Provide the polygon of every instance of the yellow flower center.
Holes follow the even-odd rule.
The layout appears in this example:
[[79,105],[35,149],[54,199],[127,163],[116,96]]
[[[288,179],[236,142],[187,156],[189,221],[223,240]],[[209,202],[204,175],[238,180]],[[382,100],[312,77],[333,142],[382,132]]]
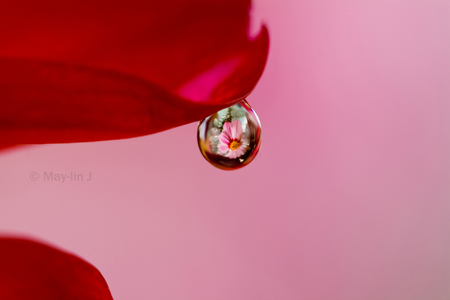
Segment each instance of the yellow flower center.
[[229,146],[230,149],[234,151],[238,149],[241,144],[239,141],[232,141]]

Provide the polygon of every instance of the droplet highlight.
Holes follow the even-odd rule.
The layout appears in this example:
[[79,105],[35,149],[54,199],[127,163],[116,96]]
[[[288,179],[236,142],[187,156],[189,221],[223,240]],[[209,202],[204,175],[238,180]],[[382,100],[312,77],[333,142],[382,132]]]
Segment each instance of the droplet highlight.
[[197,137],[200,150],[205,159],[211,164],[216,167],[223,170],[235,170],[243,167],[250,163],[256,156],[259,150],[261,142],[261,125],[258,117],[246,100],[242,101],[234,105],[224,109],[202,120],[198,127],[198,133]]

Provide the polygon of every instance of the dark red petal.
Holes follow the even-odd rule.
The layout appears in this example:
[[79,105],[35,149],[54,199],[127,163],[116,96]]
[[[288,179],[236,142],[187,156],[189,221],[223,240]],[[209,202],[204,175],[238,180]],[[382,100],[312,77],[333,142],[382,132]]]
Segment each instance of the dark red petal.
[[255,86],[264,69],[268,48],[268,35],[265,27],[255,40],[248,38],[248,13],[250,1],[175,0],[171,1],[34,1],[10,1],[0,9],[0,134],[2,143],[42,143],[91,141],[132,137],[156,132],[198,120],[247,96]]
[[49,246],[34,241],[23,239],[2,237],[0,240],[0,299],[29,300],[36,300],[43,299],[47,300],[66,299],[95,300],[112,299],[109,289],[104,279],[98,270],[90,264],[75,256],[61,251]]
[[11,144],[0,144],[0,150],[10,149],[16,146],[17,146],[19,145]]

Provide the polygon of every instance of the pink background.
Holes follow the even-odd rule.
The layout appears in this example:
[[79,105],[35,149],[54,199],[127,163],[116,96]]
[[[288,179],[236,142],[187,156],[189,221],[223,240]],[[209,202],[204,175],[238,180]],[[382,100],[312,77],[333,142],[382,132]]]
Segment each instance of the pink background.
[[[446,0],[314,1],[259,1],[255,3],[255,25],[263,18],[271,33],[270,57],[262,79],[249,99],[263,123],[263,142],[259,156],[246,168],[232,172],[219,171],[204,161],[196,146],[196,123],[150,136],[128,140],[81,144],[36,146],[3,152],[0,157],[0,231],[40,238],[77,254],[94,264],[106,278],[115,299],[405,299],[450,299],[450,2]],[[42,178],[43,172],[92,174],[92,181],[48,182]],[[32,170],[42,175],[38,181],[29,180]]]

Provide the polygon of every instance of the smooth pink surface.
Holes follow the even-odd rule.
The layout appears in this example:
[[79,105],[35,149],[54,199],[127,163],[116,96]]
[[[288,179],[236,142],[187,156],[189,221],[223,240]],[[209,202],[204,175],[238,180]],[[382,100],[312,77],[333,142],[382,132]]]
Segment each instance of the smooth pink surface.
[[[105,277],[115,299],[384,299],[450,299],[450,2],[437,0],[421,1],[273,1],[256,1],[255,17],[268,23],[271,36],[270,57],[264,76],[248,100],[259,114],[263,127],[263,143],[258,158],[246,168],[230,173],[208,166],[197,149],[194,124],[151,136],[129,140],[80,144],[36,146],[5,152],[0,157],[0,231],[25,233],[48,241],[83,257],[97,267]],[[84,174],[84,181],[43,181],[43,172]],[[41,178],[32,182],[29,174],[35,170]],[[92,179],[86,182],[90,171]]]

